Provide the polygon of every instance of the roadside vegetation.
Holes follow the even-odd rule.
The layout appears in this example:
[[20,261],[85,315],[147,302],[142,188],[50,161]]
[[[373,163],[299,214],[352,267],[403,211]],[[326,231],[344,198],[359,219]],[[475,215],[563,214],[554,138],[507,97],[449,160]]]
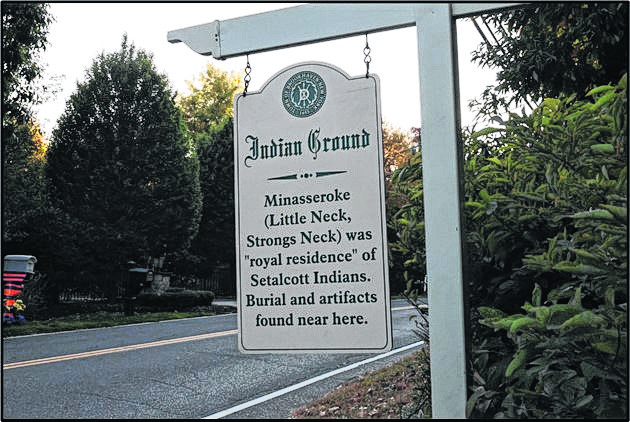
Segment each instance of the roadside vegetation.
[[[478,418],[628,418],[628,333],[627,318],[628,288],[628,181],[627,4],[552,3],[542,4],[482,18],[500,39],[487,38],[475,57],[480,63],[501,69],[498,86],[487,90],[478,106],[487,126],[482,129],[465,129],[462,134],[465,232],[471,343],[468,416]],[[402,256],[409,290],[413,290],[425,271],[421,154],[416,154],[408,165],[398,169],[392,180],[400,198],[407,198],[391,222],[397,236],[391,249]],[[626,61],[620,62],[615,55],[622,50]]]
[[124,312],[102,311],[91,313],[78,313],[71,315],[42,320],[27,321],[21,324],[3,325],[2,330],[2,338],[17,336],[68,331],[83,329],[98,328],[141,323],[154,322],[177,319],[216,315],[216,312],[209,309],[200,309],[196,311],[184,312],[156,312],[136,313],[127,317]]
[[556,418],[627,418],[628,327],[627,322],[628,283],[627,152],[627,78],[625,74],[617,83],[594,87],[581,102],[573,95],[556,99],[546,99],[528,116],[513,115],[504,126],[472,138],[476,142],[490,136],[488,155],[468,161],[467,190],[470,228],[468,241],[479,264],[474,286],[473,331],[473,369],[477,376],[470,402],[477,416]]
[[25,300],[33,305],[24,311],[25,318],[18,323],[8,324],[3,324],[2,329],[3,337],[64,331],[80,329],[108,327],[129,324],[214,315],[218,313],[231,312],[230,308],[226,310],[221,306],[213,306],[214,294],[210,291],[194,291],[177,288],[171,288],[159,294],[150,290],[141,292],[132,300],[121,298],[115,301],[78,301],[59,304],[51,307],[46,305],[36,288],[29,288],[31,284],[38,284],[37,275],[35,279],[26,284]]

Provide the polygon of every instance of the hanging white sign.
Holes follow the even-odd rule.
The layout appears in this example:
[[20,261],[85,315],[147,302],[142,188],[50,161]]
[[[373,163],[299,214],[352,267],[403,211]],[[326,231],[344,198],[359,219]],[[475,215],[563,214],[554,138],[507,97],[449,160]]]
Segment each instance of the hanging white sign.
[[289,352],[383,352],[392,348],[391,314],[389,292],[379,80],[376,75],[351,78],[343,71],[327,63],[309,62],[290,66],[277,73],[257,92],[237,95],[234,103],[236,239],[239,349],[245,353]]

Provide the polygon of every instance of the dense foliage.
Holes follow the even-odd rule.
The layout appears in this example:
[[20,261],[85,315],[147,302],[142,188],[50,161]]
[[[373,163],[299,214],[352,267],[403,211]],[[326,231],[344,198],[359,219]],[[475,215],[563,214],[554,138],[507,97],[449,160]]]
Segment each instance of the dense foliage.
[[467,232],[471,261],[476,263],[471,288],[474,320],[493,330],[473,324],[475,389],[469,403],[471,415],[481,417],[588,418],[627,417],[627,306],[628,290],[627,197],[628,191],[627,168],[627,80],[625,75],[618,85],[605,85],[592,90],[582,102],[573,97],[546,100],[529,116],[513,115],[503,128],[490,128],[472,135],[466,164]]
[[38,103],[43,88],[36,83],[40,78],[43,70],[39,60],[39,53],[46,49],[48,27],[52,19],[49,13],[47,4],[40,4],[16,2],[2,2],[2,9],[2,185],[3,197],[2,240],[6,248],[13,250],[11,246],[23,242],[28,235],[28,231],[33,215],[37,214],[44,204],[43,177],[42,170],[45,156],[45,145],[39,128],[32,115],[31,106]]
[[210,291],[196,291],[180,289],[170,289],[159,295],[152,292],[143,292],[138,295],[134,304],[135,308],[149,310],[153,312],[175,311],[197,307],[210,306],[214,298],[214,293]]
[[[543,3],[484,18],[495,30],[473,57],[483,65],[499,68],[497,86],[487,87],[480,103],[479,115],[502,125],[471,133],[467,130],[462,135],[465,163],[466,272],[469,294],[471,348],[468,411],[469,417],[570,418],[627,418],[628,349],[627,324],[628,277],[627,212],[627,68],[627,4],[613,3]],[[407,201],[389,222],[397,235],[391,247],[392,253],[404,254],[408,292],[412,296],[423,286],[418,282],[424,274],[424,238],[421,161],[419,155],[393,175],[394,187]],[[530,113],[513,114],[505,121],[495,115],[525,101],[532,105]]]
[[488,87],[484,93],[482,103],[482,111],[496,113],[503,105],[512,106],[528,100],[530,104],[538,104],[542,99],[574,94],[583,99],[586,93],[595,86],[616,82],[628,69],[628,2],[538,2],[501,13],[481,17],[493,31],[472,55],[473,61],[483,66],[497,69],[497,85]]
[[[627,168],[627,80],[625,75],[618,84],[600,86],[590,91],[583,101],[574,96],[545,100],[529,115],[513,115],[504,125],[464,134],[465,170],[467,275],[469,284],[471,318],[470,331],[472,344],[469,417],[591,418],[606,417],[627,417],[627,375],[628,365],[627,308],[628,290],[627,197],[628,191]],[[405,256],[407,291],[412,296],[422,288],[420,281],[425,273],[421,156],[417,153],[408,165],[402,167],[393,175],[394,186],[406,202],[389,222],[398,236],[392,240],[391,251]]]
[[[234,196],[234,148],[232,119],[224,124],[223,128],[210,136],[207,142],[200,143],[197,148],[197,154],[200,165],[200,182],[203,195],[202,214],[198,233],[193,240],[190,253],[196,260],[195,266],[190,267],[197,276],[208,277],[217,266],[228,266],[233,270],[235,266],[235,219]],[[236,282],[233,278],[229,282]]]
[[[234,248],[225,246],[235,244],[234,205],[234,184],[232,111],[234,98],[242,79],[234,73],[229,74],[207,63],[205,70],[193,81],[187,81],[189,93],[177,95],[176,103],[181,109],[186,123],[194,142],[200,167],[200,185],[203,199],[201,217],[198,233],[192,241],[190,250],[178,261],[177,270],[182,274],[209,278],[218,267],[235,269],[235,257]],[[235,283],[234,278],[224,282]]]
[[422,170],[422,154],[418,152],[411,157],[408,163],[398,168],[392,176],[393,188],[389,198],[395,198],[396,204],[402,204],[395,209],[388,218],[388,240],[390,244],[390,264],[395,266],[398,272],[402,272],[403,290],[410,294],[416,294],[423,293],[426,270],[425,236],[424,227],[424,208]]
[[49,5],[44,3],[10,2],[2,2],[2,91],[3,143],[7,138],[7,130],[13,125],[26,124],[31,116],[30,107],[38,102],[42,87],[36,84],[43,71],[42,65],[39,59],[39,55],[47,46],[48,27],[52,21],[52,17],[49,12]]
[[53,134],[48,153],[46,172],[54,203],[74,221],[74,227],[60,227],[65,249],[80,245],[79,256],[72,256],[72,275],[84,272],[93,276],[104,273],[112,281],[112,273],[117,275],[121,265],[132,259],[142,266],[152,257],[174,254],[187,248],[197,231],[200,217],[201,197],[199,183],[199,164],[180,112],[173,100],[174,95],[165,77],[156,71],[150,54],[129,44],[124,36],[120,51],[99,55],[87,71],[85,82],[78,83],[76,91],[70,98]]
[[7,138],[3,138],[4,148],[2,185],[3,189],[3,226],[2,241],[9,245],[24,242],[28,236],[29,226],[40,212],[45,203],[44,165],[46,148],[43,137],[38,126],[32,121],[11,128],[11,134]]
[[181,109],[188,128],[195,138],[200,138],[197,143],[203,142],[203,138],[209,136],[214,132],[221,129],[232,116],[233,103],[235,94],[241,83],[241,78],[235,74],[229,74],[207,63],[205,72],[200,73],[197,80],[187,81],[189,93],[178,95],[176,102]]
[[[386,122],[382,122],[383,138],[384,168],[385,187],[386,217],[388,228],[387,236],[391,246],[389,250],[389,275],[390,293],[399,294],[405,291],[407,283],[406,276],[406,262],[409,258],[409,246],[401,247],[396,241],[400,233],[400,221],[394,217],[402,213],[401,208],[405,207],[408,201],[407,192],[403,187],[401,176],[396,172],[401,168],[407,168],[419,146],[419,131],[415,133],[418,137],[414,137],[413,128],[411,133],[405,133]],[[416,159],[420,157],[418,153]]]

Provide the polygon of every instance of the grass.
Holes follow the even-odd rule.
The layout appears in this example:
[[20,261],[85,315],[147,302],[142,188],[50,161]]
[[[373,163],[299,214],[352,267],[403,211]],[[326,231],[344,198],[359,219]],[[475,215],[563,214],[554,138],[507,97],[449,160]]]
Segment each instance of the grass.
[[75,330],[82,329],[108,327],[131,324],[149,322],[155,322],[176,319],[215,315],[217,313],[208,311],[184,312],[159,312],[139,313],[129,316],[125,316],[123,312],[110,312],[102,311],[98,312],[85,314],[77,314],[41,321],[27,321],[21,324],[3,325],[2,330],[2,337],[6,337]]

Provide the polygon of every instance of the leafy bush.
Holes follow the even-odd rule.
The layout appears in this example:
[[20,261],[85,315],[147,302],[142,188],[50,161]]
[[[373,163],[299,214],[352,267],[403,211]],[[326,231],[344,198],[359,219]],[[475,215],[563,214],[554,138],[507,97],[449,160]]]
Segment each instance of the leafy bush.
[[388,235],[390,239],[389,252],[389,259],[395,269],[403,269],[403,278],[406,285],[405,294],[415,298],[424,288],[423,284],[426,272],[425,234],[424,229],[424,211],[422,173],[422,158],[421,153],[416,153],[411,158],[408,163],[398,168],[392,176],[393,189],[391,195],[395,195],[398,201],[404,204],[388,219]]
[[214,293],[211,291],[202,291],[182,290],[180,291],[168,291],[160,295],[158,295],[152,292],[148,293],[143,292],[138,295],[135,302],[136,306],[165,311],[166,310],[180,310],[198,306],[210,306],[214,299]]
[[[547,99],[529,116],[512,115],[502,128],[489,128],[472,135],[467,147],[466,178],[468,248],[474,265],[471,282],[472,300],[480,325],[472,324],[474,392],[469,400],[469,415],[475,417],[587,417],[627,417],[627,282],[628,278],[627,259],[627,79],[625,75],[617,86],[607,85],[590,90],[585,101],[576,101],[575,96],[559,99]],[[533,291],[531,303],[523,300]]]
[[24,313],[25,318],[29,320],[41,319],[50,316],[50,308],[54,305],[55,301],[51,300],[51,296],[56,294],[54,287],[46,274],[36,271],[33,275],[27,278],[24,284],[23,297],[26,304],[28,305]]

